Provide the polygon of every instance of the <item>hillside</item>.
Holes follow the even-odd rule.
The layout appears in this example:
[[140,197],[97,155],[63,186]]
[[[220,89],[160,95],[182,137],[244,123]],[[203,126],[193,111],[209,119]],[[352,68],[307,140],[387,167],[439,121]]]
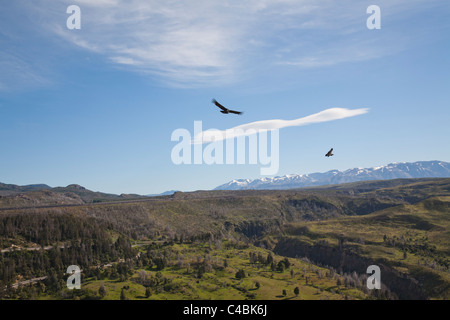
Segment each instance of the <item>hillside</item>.
[[367,215],[355,217],[348,217],[317,222],[301,222],[284,225],[282,235],[277,236],[277,242],[273,251],[278,254],[286,256],[305,256],[317,263],[332,266],[340,270],[364,273],[367,266],[371,264],[378,264],[382,269],[383,283],[400,296],[406,299],[424,299],[430,297],[446,298],[450,292],[450,240],[449,236],[450,224],[450,196],[429,198],[413,205],[404,205],[375,212]]
[[24,192],[40,190],[49,189],[51,189],[51,187],[45,184],[36,184],[20,186],[19,185],[9,184],[0,183],[0,195],[7,195]]
[[12,184],[4,184],[0,183],[0,208],[19,207],[37,207],[44,206],[92,203],[138,199],[143,199],[147,197],[134,194],[124,194],[118,195],[92,191],[76,184],[72,184],[65,187],[57,187],[53,188],[43,184],[20,186]]
[[[450,179],[402,179],[293,190],[269,190],[177,192],[171,196],[142,199],[127,202],[105,203],[82,203],[75,206],[58,206],[45,208],[11,209],[0,211],[0,248],[3,252],[0,265],[3,284],[41,277],[60,279],[60,285],[45,282],[54,297],[68,297],[61,286],[65,264],[80,264],[86,271],[88,289],[97,290],[102,280],[108,288],[110,298],[118,297],[123,286],[134,289],[126,289],[129,297],[140,299],[148,286],[152,288],[152,299],[175,298],[181,295],[171,294],[184,287],[186,297],[201,299],[245,298],[268,299],[285,299],[280,293],[286,284],[291,293],[295,286],[308,293],[293,298],[364,299],[368,298],[441,299],[449,295],[449,227]],[[289,269],[276,270],[276,266],[245,262],[251,252],[259,252],[265,256],[272,253],[278,262],[287,256],[295,267],[291,278]],[[382,266],[383,290],[377,293],[367,291],[364,285],[365,269],[370,263]],[[157,285],[138,281],[140,272],[151,280],[160,272],[159,277],[175,284],[166,291]],[[241,283],[232,280],[239,269],[247,270],[249,277]],[[94,277],[98,265],[115,265],[113,274],[104,268]],[[265,290],[253,293],[255,281],[264,284]],[[85,291],[81,297],[98,296],[94,293]],[[228,267],[224,267],[224,259],[228,259]],[[30,262],[42,260],[43,265]],[[198,270],[202,270],[202,277],[198,278]]]

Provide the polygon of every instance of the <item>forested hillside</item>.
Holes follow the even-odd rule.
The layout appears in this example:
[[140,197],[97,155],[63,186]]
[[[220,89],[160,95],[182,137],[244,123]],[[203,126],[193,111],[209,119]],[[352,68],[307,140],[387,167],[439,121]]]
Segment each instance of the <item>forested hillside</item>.
[[[77,204],[73,206],[11,208],[0,210],[0,297],[8,299],[23,298],[103,298],[107,299],[132,298],[183,298],[284,299],[283,287],[290,293],[298,286],[300,293],[292,296],[299,299],[375,299],[445,299],[449,293],[449,252],[450,179],[404,180],[396,182],[357,183],[311,189],[268,191],[221,191],[181,193],[153,199],[116,203]],[[76,292],[65,288],[66,270],[69,265],[79,265],[83,272],[84,289]],[[380,265],[383,277],[381,291],[371,292],[365,287],[366,267],[372,264]],[[36,191],[32,190],[21,195],[33,198]],[[102,296],[99,291],[102,285],[109,293]],[[273,260],[266,262],[270,254]]]

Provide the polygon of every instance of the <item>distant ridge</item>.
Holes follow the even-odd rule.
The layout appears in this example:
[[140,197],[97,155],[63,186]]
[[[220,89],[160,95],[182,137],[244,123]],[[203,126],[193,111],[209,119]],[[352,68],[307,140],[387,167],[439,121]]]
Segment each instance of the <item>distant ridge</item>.
[[236,179],[215,188],[214,190],[227,190],[266,189],[286,189],[328,185],[338,184],[369,180],[386,180],[404,178],[445,178],[450,177],[450,162],[437,161],[420,161],[412,163],[392,163],[387,165],[369,168],[354,168],[343,171],[333,170],[323,173],[299,174],[292,174],[270,178],[268,177],[253,180],[249,179]]
[[111,201],[125,200],[145,198],[145,196],[134,194],[122,194],[118,195],[100,192],[96,192],[89,190],[82,186],[77,184],[71,184],[65,187],[51,187],[45,184],[36,184],[20,186],[21,185],[8,184],[0,183],[0,207],[7,205],[8,202],[15,202],[14,198],[21,198],[22,204],[26,202],[29,204],[67,203],[67,201],[77,203],[81,201],[84,203]]
[[22,192],[34,191],[39,190],[51,189],[51,187],[45,184],[33,184],[21,186],[12,184],[8,184],[0,183],[0,195],[5,195],[13,193]]
[[162,196],[173,195],[174,193],[178,191],[179,190],[168,190],[170,191],[166,191],[159,194],[148,194],[144,196],[148,196],[146,197]]

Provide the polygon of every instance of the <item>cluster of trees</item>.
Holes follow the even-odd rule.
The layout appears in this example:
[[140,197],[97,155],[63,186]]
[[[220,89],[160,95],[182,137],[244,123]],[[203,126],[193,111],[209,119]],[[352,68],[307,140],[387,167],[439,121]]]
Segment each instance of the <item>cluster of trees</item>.
[[73,240],[81,241],[93,239],[103,240],[109,237],[104,230],[104,226],[99,224],[97,220],[82,215],[50,213],[32,212],[27,211],[19,213],[3,213],[0,217],[0,248],[9,247],[11,239],[16,239],[21,236],[25,241],[35,243],[42,246],[47,246],[53,244]]
[[261,252],[256,253],[254,252],[250,252],[249,255],[250,264],[256,265],[255,264],[259,263],[263,265],[267,265],[273,262],[273,256],[269,253],[267,257],[264,257]]
[[[204,273],[214,270],[222,270],[227,267],[227,263],[226,259],[222,261],[210,255],[208,249],[204,255],[198,255],[195,257],[186,258],[182,253],[174,252],[171,248],[172,241],[167,243],[148,245],[145,251],[140,254],[136,262],[137,267],[151,269],[155,271],[161,271],[168,267],[173,267],[177,269],[185,269],[187,274],[192,274],[198,279],[202,278]],[[209,237],[205,236],[203,241],[209,241]],[[201,241],[192,239],[184,241]]]
[[[300,291],[299,287],[295,287],[293,291],[293,293],[296,295],[294,296],[298,296],[300,292]],[[287,296],[287,290],[285,289],[282,290],[282,295],[285,296]]]
[[172,258],[174,254],[169,244],[159,245],[161,244],[155,244],[151,245],[148,245],[146,251],[140,253],[137,259],[136,263],[137,267],[153,268],[157,271],[161,271],[169,265]]
[[146,296],[148,297],[154,293],[169,292],[175,292],[179,289],[178,285],[173,283],[172,279],[163,276],[161,272],[156,272],[156,274],[149,273],[142,269],[138,274],[138,278],[133,278],[133,281],[137,283],[146,287]]
[[[0,299],[34,299],[41,294],[51,295],[61,299],[98,299],[106,295],[106,289],[103,284],[98,292],[93,292],[92,290],[83,288],[75,290],[67,291],[66,282],[69,275],[57,271],[51,268],[47,273],[44,279],[31,283],[14,285],[0,282]],[[107,279],[112,280],[125,281],[133,275],[136,265],[135,259],[129,259],[125,261],[111,264],[102,267],[98,266],[91,266],[82,270],[81,277],[81,283],[86,278],[93,278],[96,280],[102,280]]]
[[102,267],[91,267],[85,272],[85,276],[89,278],[92,277],[96,280],[102,280],[106,279],[124,281],[128,279],[134,272],[135,266],[136,268],[136,263],[134,259],[128,259],[128,260],[106,265]]
[[46,249],[42,248],[38,250],[16,250],[5,252],[0,255],[0,284],[6,285],[11,284],[17,280],[19,276],[25,280],[48,275],[51,270],[59,274],[64,274],[67,269],[70,265],[76,265],[84,269],[117,261],[120,259],[127,259],[132,258],[135,254],[129,241],[123,237],[119,237],[115,242],[107,238],[92,239],[79,242],[73,241],[67,244],[60,246],[53,246]]
[[384,234],[383,239],[384,244],[387,246],[398,248],[403,251],[403,258],[406,259],[407,257],[407,253],[410,253],[422,256],[431,258],[434,262],[435,267],[439,266],[444,267],[441,269],[448,270],[450,267],[450,259],[446,255],[439,252],[438,251],[435,245],[429,243],[428,238],[424,236],[420,238],[413,238],[410,236],[401,235],[400,237],[394,236],[390,237]]
[[268,253],[267,257],[265,257],[260,253],[250,252],[249,254],[249,258],[250,264],[255,265],[260,264],[258,265],[265,266],[270,266],[271,270],[274,271],[282,272],[290,267],[291,264],[288,258],[286,257],[282,260],[278,262],[275,261],[272,254]]
[[99,266],[113,262],[130,259],[136,256],[136,251],[131,247],[131,243],[126,236],[120,234],[115,241],[103,224],[94,218],[82,215],[76,216],[72,214],[63,214],[55,212],[23,212],[0,215],[0,244],[2,248],[8,247],[11,242],[33,243],[41,246],[33,248],[11,248],[3,251],[0,255],[0,299],[12,295],[11,289],[16,282],[38,278],[45,277],[43,284],[46,290],[57,292],[64,286],[64,275],[69,265],[77,265],[86,272]]

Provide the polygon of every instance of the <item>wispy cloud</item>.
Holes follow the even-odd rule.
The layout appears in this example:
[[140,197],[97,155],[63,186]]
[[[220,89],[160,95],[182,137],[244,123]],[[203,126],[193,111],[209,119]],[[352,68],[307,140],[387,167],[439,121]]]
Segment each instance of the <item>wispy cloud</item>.
[[46,86],[52,82],[45,76],[49,73],[36,63],[37,62],[30,61],[26,58],[4,52],[0,52],[0,91],[5,91],[14,90],[19,87],[22,88]]
[[203,131],[196,135],[192,141],[192,144],[201,144],[213,141],[219,141],[227,139],[231,139],[242,136],[247,136],[261,132],[296,126],[302,126],[317,123],[332,121],[356,116],[364,114],[368,112],[368,108],[353,109],[339,108],[330,108],[314,114],[304,117],[292,120],[285,120],[277,119],[258,121],[237,126],[229,129],[223,130],[210,129],[210,130]]
[[174,84],[203,85],[226,78],[230,80],[235,73],[239,54],[235,50],[239,48],[240,31],[226,4],[208,1],[140,1],[105,0],[101,1],[81,1],[82,29],[74,32],[57,23],[49,23],[49,29],[73,44],[82,48],[104,55],[111,63],[133,71],[155,75]]
[[284,59],[280,59],[277,63],[280,65],[284,65],[296,67],[303,69],[326,67],[333,66],[345,63],[350,63],[361,62],[380,58],[395,54],[404,48],[404,44],[400,41],[396,44],[391,45],[388,53],[384,47],[375,46],[375,41],[368,40],[370,41],[361,41],[357,44],[353,43],[348,43],[345,47],[336,45],[336,47],[326,48],[323,50],[305,50],[304,54],[286,57]]
[[[72,45],[101,55],[112,65],[132,71],[154,76],[159,80],[173,86],[214,86],[237,82],[255,70],[285,65],[295,68],[312,68],[333,66],[343,63],[360,62],[380,58],[400,51],[408,46],[404,36],[400,36],[391,30],[389,35],[382,32],[368,34],[365,24],[367,4],[355,1],[337,2],[326,0],[251,0],[236,1],[184,0],[63,0],[59,1],[45,0],[31,3],[18,0],[33,18],[31,25],[57,35]],[[391,23],[398,17],[413,16],[419,0],[399,0],[394,5],[391,1],[379,0],[384,18]],[[66,7],[75,3],[81,7],[81,30],[69,30],[65,27]]]
[[[286,64],[297,67],[314,67],[331,65],[352,61],[361,61],[383,56],[379,45],[376,53],[371,53],[371,44],[363,47],[364,57],[354,55],[347,40],[339,41],[340,51],[336,42],[329,39],[347,33],[354,34],[351,41],[358,43],[360,36],[355,36],[355,25],[359,24],[364,25],[365,13],[363,6],[353,6],[337,4],[324,0],[279,0],[213,1],[201,0],[183,1],[175,0],[167,1],[111,0],[91,1],[83,0],[78,2],[82,10],[82,29],[77,32],[67,30],[59,25],[53,25],[53,30],[58,34],[75,45],[104,55],[112,64],[142,73],[152,74],[173,85],[201,86],[231,83],[239,80],[245,71],[261,66]],[[311,32],[319,32],[316,38],[310,36]],[[64,0],[65,5],[72,4],[73,0]]]

